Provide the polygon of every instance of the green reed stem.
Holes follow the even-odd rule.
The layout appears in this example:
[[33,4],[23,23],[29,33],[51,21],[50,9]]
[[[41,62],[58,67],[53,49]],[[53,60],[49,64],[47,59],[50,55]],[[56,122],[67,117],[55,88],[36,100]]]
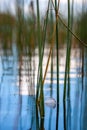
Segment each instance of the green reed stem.
[[56,114],[56,130],[58,130],[58,125],[59,111],[59,50],[58,52],[59,48],[58,37],[58,16],[57,16],[59,9],[57,5],[57,0],[55,0],[55,4],[56,12],[55,11],[56,18],[56,54],[57,52],[56,58],[57,62],[56,60],[57,64],[57,100],[56,98],[57,102],[57,106],[56,111],[57,109]]
[[[82,91],[83,93],[84,81],[84,54],[85,48],[83,46],[81,50],[82,52],[82,56],[81,54],[82,58]],[[85,38],[85,33],[86,35],[85,30],[84,22],[83,21],[81,27],[82,25],[82,27],[80,31],[81,31],[80,34],[81,32],[81,36],[84,40]],[[82,7],[82,16],[81,16],[82,18],[85,11],[85,5],[83,0]],[[84,19],[84,21],[85,21],[85,20]]]
[[[38,41],[40,42],[39,49],[39,61],[38,72],[37,87],[36,100],[38,103],[38,96],[40,100],[39,101],[40,105],[39,103],[40,107],[40,114],[41,118],[44,117],[44,95],[43,88],[42,73],[42,66],[43,60],[44,50],[46,35],[47,26],[48,20],[48,13],[50,0],[49,0],[48,5],[48,7],[46,15],[46,19],[44,20],[43,33],[43,37],[41,37],[40,32],[41,32],[40,27],[40,16],[39,11],[38,7],[39,9],[39,4],[38,0],[37,1],[37,21],[39,30],[38,31]],[[40,124],[42,125],[44,121],[44,118],[42,121],[42,118]],[[40,93],[40,97],[39,95]]]
[[48,15],[49,11],[48,13],[49,9],[50,0],[49,0],[48,7],[46,15],[46,19],[44,21],[43,32],[43,36],[41,42],[42,46],[41,51],[41,57],[38,68],[38,74],[37,78],[38,76],[37,83],[38,85],[39,83],[39,79],[40,75],[41,65],[43,61],[44,50],[45,46],[46,34],[47,27],[48,21]]
[[[66,96],[68,96],[70,88],[70,87],[69,83],[70,84],[69,80],[70,81],[69,77],[70,65],[70,53],[71,49],[70,38],[70,33],[68,29],[67,32],[67,44],[66,57],[65,71],[64,84],[64,88],[63,97],[64,111],[64,130],[68,129],[67,128],[66,123]],[[70,0],[68,0],[68,28],[70,28]],[[66,90],[67,82],[68,82],[67,95],[66,94]],[[67,79],[68,77],[68,80]]]
[[38,107],[36,103],[36,105],[36,130],[39,130],[39,120]]
[[[36,103],[38,102],[38,95],[39,95],[40,88],[43,88],[41,86],[42,85],[42,62],[40,63],[40,60],[41,60],[41,48],[42,48],[42,45],[41,45],[41,28],[40,28],[41,25],[40,24],[39,0],[36,0],[36,3],[37,3],[37,37],[38,37],[38,45],[39,45],[38,51],[39,50],[39,63],[40,63],[40,66],[39,67],[40,67],[40,76],[38,77],[39,78],[39,83],[37,83],[37,91],[36,91]],[[37,114],[36,114],[36,119],[38,119],[38,107],[37,104],[36,104],[36,112]],[[43,100],[43,91],[42,91],[42,100]],[[36,125],[36,128],[38,129],[38,124]],[[43,102],[42,102],[42,106],[43,106]],[[43,113],[44,113],[44,110],[43,110]],[[39,70],[39,68],[38,69]],[[39,123],[37,122],[37,123]],[[41,114],[41,113],[40,113]]]
[[[37,4],[37,35],[38,39],[39,51],[39,62],[40,64],[41,54],[41,36],[40,23],[40,19],[39,6],[39,0],[36,0]],[[37,87],[36,98],[36,102],[38,99],[39,91],[40,85],[38,83]],[[40,71],[41,69],[40,73],[40,77],[39,81],[42,82],[42,62],[40,66],[41,67]]]
[[[50,97],[52,97],[53,91],[53,50],[52,50],[51,63],[51,77],[50,82],[51,80],[50,87]],[[49,123],[48,122],[49,126],[48,124],[48,130],[51,130],[51,126],[52,116],[52,109],[50,109],[50,110]]]
[[[46,15],[46,19],[44,21],[43,33],[42,42],[41,40],[42,46],[42,52],[41,50],[42,54],[41,52],[41,58],[40,62],[43,62],[44,49],[45,45],[46,33],[48,20],[48,16],[49,10],[50,0],[48,2],[48,7]],[[40,102],[41,116],[42,117],[44,117],[44,93],[43,88],[44,84],[43,83],[43,79],[41,83],[40,93],[40,97],[39,97],[41,101]],[[45,119],[41,119],[41,126],[43,124],[44,120]],[[40,70],[40,72],[41,72],[41,71]]]
[[[69,51],[68,58],[69,56],[68,65],[68,84],[67,97],[70,98],[70,75],[69,77],[70,69],[70,62],[71,50],[72,40],[72,36],[69,31],[69,44],[70,42],[69,47]],[[74,11],[73,13],[74,7],[74,0],[72,2],[72,8],[71,12],[72,10],[71,14],[72,13],[70,18],[70,13],[69,16],[70,20],[69,25],[72,31],[73,29],[73,15]],[[70,6],[69,9],[70,11]],[[69,4],[70,4],[70,3],[69,2]]]
[[[39,86],[40,85],[37,95],[36,99],[37,97],[37,100],[40,92],[40,103],[41,115],[43,118],[44,114],[44,100],[43,87],[43,83],[41,78],[42,76],[41,77],[42,73],[42,66],[44,51],[45,41],[46,37],[46,33],[48,20],[48,16],[49,6],[50,0],[49,0],[48,5],[48,7],[46,15],[46,19],[44,21],[43,32],[43,36],[41,41],[41,45],[42,45],[39,49],[41,50],[39,58],[39,63],[38,72],[38,76],[39,82],[37,79],[37,85]],[[42,120],[41,119],[41,121],[42,121]],[[41,122],[41,124],[42,124],[42,123]]]
[[[69,59],[68,63],[69,61],[68,68],[68,83],[67,96],[69,100],[67,102],[67,113],[70,113],[68,114],[67,115],[67,129],[70,129],[71,130],[71,108],[70,95],[70,75],[69,77],[70,69],[70,61],[71,49],[72,39],[72,35],[70,35],[70,42],[69,55]],[[74,9],[74,0],[72,0],[72,4],[71,13],[71,23],[70,21],[71,26],[71,30],[73,30],[73,15],[74,11],[73,13]],[[70,127],[69,128],[69,126],[70,126]]]
[[[67,44],[68,50],[68,54],[67,63],[68,61],[67,70],[67,74],[68,78],[67,76],[68,80],[67,78],[68,84],[67,88],[68,86],[67,91],[67,96],[69,99],[70,91],[70,75],[69,77],[70,69],[70,62],[71,48],[71,36],[69,30],[68,31],[67,38],[67,42],[68,46]],[[70,9],[70,0],[68,0],[68,27],[71,28],[70,24],[71,25]]]
[[53,52],[52,50],[51,62],[51,80],[50,78],[51,82],[50,86],[51,92],[50,90],[50,95],[52,98],[52,93],[53,87],[52,89],[53,85]]
[[[70,62],[69,64],[70,60],[69,61],[70,57],[69,54],[70,56],[70,47],[71,49],[70,40],[70,34],[68,29],[67,31],[67,45],[66,58],[65,71],[64,84],[64,91],[63,95],[64,93],[63,97],[63,101],[65,101],[66,97],[66,88],[67,76],[69,73],[69,66]],[[68,28],[70,28],[70,0],[68,0]]]

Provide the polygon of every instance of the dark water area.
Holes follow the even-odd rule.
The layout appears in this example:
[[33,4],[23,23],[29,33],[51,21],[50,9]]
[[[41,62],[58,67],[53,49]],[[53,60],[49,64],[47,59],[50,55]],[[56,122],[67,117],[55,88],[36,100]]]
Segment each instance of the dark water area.
[[[0,130],[43,130],[40,126],[40,122],[38,128],[37,127],[37,121],[41,122],[40,121],[40,115],[36,116],[36,98],[35,100],[36,94],[37,75],[38,65],[38,55],[37,50],[36,48],[35,55],[30,58],[29,56],[23,55],[22,56],[21,60],[19,60],[19,58],[16,45],[14,43],[11,51],[10,53],[8,49],[7,55],[4,54],[2,49],[1,48],[0,55]],[[65,107],[64,109],[63,97],[64,81],[65,59],[66,49],[60,49],[59,52],[59,104],[59,111],[58,124],[59,130],[82,130],[87,130],[87,124],[86,126],[87,118],[87,93],[86,95],[87,89],[87,53],[85,49],[84,58],[84,64],[83,71],[84,73],[82,75],[82,65],[81,50],[76,48],[77,49],[73,48],[71,52],[70,76],[70,97],[65,100]],[[56,88],[57,84],[56,71],[56,59],[55,52],[54,50],[53,63],[53,77],[51,80],[51,68],[50,66],[51,62],[50,62],[47,73],[46,79],[44,85],[44,106],[45,114],[43,122],[44,125],[44,130],[52,130],[56,130],[56,98],[56,93],[57,89]],[[45,49],[45,53],[43,61],[43,73],[44,73],[46,65],[48,54],[49,47]],[[66,125],[66,129],[65,128],[65,123]]]

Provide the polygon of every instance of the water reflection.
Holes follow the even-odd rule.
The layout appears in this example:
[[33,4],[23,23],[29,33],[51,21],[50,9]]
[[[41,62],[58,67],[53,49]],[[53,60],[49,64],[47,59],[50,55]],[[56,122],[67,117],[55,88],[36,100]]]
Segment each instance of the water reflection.
[[[37,50],[35,50],[35,57],[33,54],[31,57],[28,55],[23,55],[19,58],[16,45],[14,44],[13,43],[12,49],[6,52],[8,53],[4,54],[1,48],[0,57],[0,130],[8,130],[6,129],[13,130],[45,130],[55,130],[56,128],[56,107],[53,108],[51,102],[49,103],[49,99],[56,102],[56,65],[55,50],[53,53],[48,70],[44,86],[44,99],[47,104],[45,102],[45,117],[40,117],[40,110],[38,104],[36,108],[36,102],[35,95],[37,74],[38,62],[38,57]],[[86,112],[87,107],[86,102],[87,101],[86,97],[87,71],[87,57],[87,50],[85,51],[84,66],[83,91],[82,88],[81,67],[82,67],[80,54],[80,50],[78,49],[72,50],[71,60],[70,77],[70,85],[69,96],[65,102],[63,104],[63,89],[64,77],[65,55],[65,50],[61,49],[60,48],[59,57],[60,64],[59,69],[60,71],[59,76],[60,80],[59,81],[60,85],[59,90],[59,130],[86,130]],[[44,60],[43,65],[43,72],[44,74],[45,64],[46,66],[48,48],[45,52]]]
[[[33,87],[33,90],[31,85],[33,84],[33,85],[34,86],[33,81],[34,77],[32,76],[34,76],[33,72],[28,74],[30,74],[31,75],[26,74],[28,72],[25,70],[29,68],[27,67],[28,68],[24,67],[24,65],[27,61],[28,62],[30,61],[28,60],[25,62],[23,59],[23,63],[24,62],[21,67],[20,65],[20,61],[18,59],[17,49],[15,45],[15,43],[13,49],[13,54],[11,55],[1,55],[0,58],[0,94],[0,129],[3,130],[9,129],[10,130],[14,130],[12,129],[19,130],[25,130],[31,129],[35,130],[36,128],[36,119],[35,112],[36,114],[35,105],[35,92],[34,87]],[[28,78],[32,78],[32,80],[30,79],[31,82],[30,83]],[[23,81],[25,80],[28,80],[28,82]],[[31,93],[30,90],[30,86],[31,88]],[[28,64],[29,66],[29,63]]]

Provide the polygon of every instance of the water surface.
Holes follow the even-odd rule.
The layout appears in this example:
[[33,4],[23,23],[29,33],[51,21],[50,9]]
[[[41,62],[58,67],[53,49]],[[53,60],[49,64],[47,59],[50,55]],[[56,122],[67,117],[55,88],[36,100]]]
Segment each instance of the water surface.
[[[15,44],[13,44],[12,49],[13,50],[8,50],[6,54],[1,48],[0,57],[0,130],[37,130],[36,125],[37,120],[41,121],[40,120],[40,117],[36,118],[36,106],[35,99],[36,87],[37,79],[38,61],[38,57],[37,48],[35,52],[35,53],[36,54],[31,57],[27,55],[23,55],[23,53],[20,57],[18,54],[17,48]],[[64,122],[66,125],[67,130],[85,130],[87,129],[86,125],[87,117],[87,107],[86,103],[87,95],[86,97],[87,79],[87,66],[86,68],[87,62],[86,54],[85,52],[84,63],[84,74],[82,77],[82,64],[81,51],[82,50],[73,48],[71,52],[70,74],[70,97],[65,100],[66,108],[66,110],[64,109],[63,98],[64,74],[65,68],[65,57],[66,49],[60,49],[59,52],[59,120],[58,124],[59,130],[65,130]],[[53,76],[51,80],[51,60],[50,62],[47,73],[46,79],[44,85],[44,95],[45,101],[52,99],[56,102],[56,91],[57,87],[56,74],[56,53],[54,48],[53,63],[53,72],[52,74]],[[52,108],[52,104],[50,103],[51,105],[45,103],[45,107],[44,128],[46,130],[56,130],[56,106]],[[43,61],[43,75],[44,73],[46,65],[49,49],[48,47],[46,50],[45,48],[45,53]],[[64,112],[66,111],[66,117],[64,113]]]

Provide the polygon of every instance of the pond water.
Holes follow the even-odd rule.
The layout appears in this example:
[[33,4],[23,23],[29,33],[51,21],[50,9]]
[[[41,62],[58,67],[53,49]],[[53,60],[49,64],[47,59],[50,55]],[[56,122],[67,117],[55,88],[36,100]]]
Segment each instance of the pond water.
[[[4,54],[2,49],[1,48],[0,55],[0,130],[37,130],[37,120],[41,120],[39,115],[39,119],[36,118],[36,104],[35,100],[36,90],[37,79],[38,61],[38,55],[37,50],[36,48],[35,55],[31,57],[24,55],[21,56],[21,60],[19,60],[19,57],[17,52],[17,48],[15,44],[14,43],[11,51],[10,53],[8,49],[7,55]],[[63,99],[64,74],[65,66],[65,59],[66,49],[60,49],[59,52],[59,105],[58,130],[87,130],[86,124],[87,118],[87,105],[86,101],[87,97],[86,91],[87,87],[87,67],[86,69],[87,63],[87,59],[86,55],[84,58],[84,74],[82,77],[82,65],[81,50],[79,49],[72,49],[71,53],[70,74],[70,95],[69,99],[66,99],[66,108],[64,108]],[[45,103],[44,107],[45,111],[44,124],[44,130],[52,130],[56,130],[56,90],[57,86],[56,75],[56,59],[55,50],[54,48],[53,65],[53,77],[51,80],[51,61],[50,61],[44,85],[44,99]],[[48,49],[45,49],[45,53],[43,61],[43,73],[44,73],[47,61],[48,53],[50,48],[46,48]],[[41,127],[40,130],[43,130]],[[65,129],[65,125],[66,123],[66,127]]]

